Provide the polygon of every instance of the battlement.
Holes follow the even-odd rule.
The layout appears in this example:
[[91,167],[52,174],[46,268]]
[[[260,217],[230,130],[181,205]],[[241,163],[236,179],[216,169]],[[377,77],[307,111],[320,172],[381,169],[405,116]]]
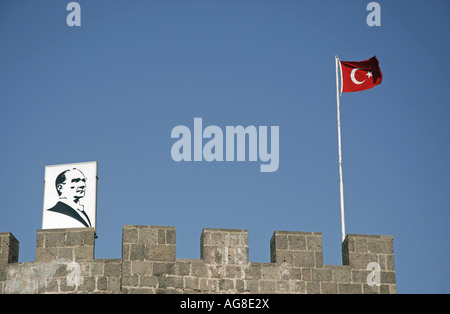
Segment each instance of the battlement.
[[[121,259],[94,259],[95,231],[91,228],[69,229],[49,229],[37,231],[36,258],[34,262],[18,263],[19,242],[10,232],[0,233],[0,293],[171,293],[287,293],[291,294],[318,293],[346,294],[377,293],[396,293],[396,285],[392,236],[348,234],[342,245],[343,265],[323,265],[322,234],[317,232],[299,232],[275,231],[270,241],[271,263],[259,263],[249,262],[248,230],[227,229],[203,229],[200,240],[201,259],[176,259],[176,228],[168,226],[152,226],[124,225],[123,232]],[[376,263],[378,269],[367,268],[370,263]],[[374,278],[374,284],[367,278]]]

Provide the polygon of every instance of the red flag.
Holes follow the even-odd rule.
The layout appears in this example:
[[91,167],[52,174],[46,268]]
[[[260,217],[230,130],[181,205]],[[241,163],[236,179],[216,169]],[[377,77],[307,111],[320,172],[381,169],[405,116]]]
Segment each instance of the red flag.
[[380,84],[382,80],[382,75],[377,58],[375,56],[370,59],[363,61],[356,62],[352,62],[340,61],[341,79],[341,93],[346,92],[354,92],[369,89],[375,86]]

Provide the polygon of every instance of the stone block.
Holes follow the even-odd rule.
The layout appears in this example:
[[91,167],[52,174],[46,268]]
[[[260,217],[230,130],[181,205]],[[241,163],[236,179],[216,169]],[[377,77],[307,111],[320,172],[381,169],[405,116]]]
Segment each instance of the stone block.
[[338,293],[341,294],[362,294],[363,292],[363,286],[362,284],[350,283],[338,283]]
[[174,262],[176,258],[175,245],[163,244],[158,244],[156,245],[147,245],[146,248],[145,256],[145,260],[156,261],[161,261]]

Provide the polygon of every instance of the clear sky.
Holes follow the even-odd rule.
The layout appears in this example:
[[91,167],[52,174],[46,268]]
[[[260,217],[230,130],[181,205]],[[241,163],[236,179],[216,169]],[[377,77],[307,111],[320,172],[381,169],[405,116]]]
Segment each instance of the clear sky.
[[[69,27],[66,23],[68,1],[54,0],[37,1],[0,0],[0,232],[11,231],[20,242],[19,262],[35,261],[36,230],[41,228],[45,165],[98,161],[98,177],[96,258],[121,258],[122,225],[128,224],[176,226],[177,258],[200,259],[200,236],[203,228],[248,229],[250,262],[270,262],[269,242],[274,230],[323,232],[324,264],[341,265],[341,240],[336,103],[335,54],[345,61],[362,61],[377,55],[383,75],[382,84],[366,91],[342,94],[341,102],[343,169],[346,233],[393,235],[398,293],[450,293],[450,155],[449,20],[450,4],[448,0],[419,1],[413,0],[381,1],[381,26],[369,27],[366,22],[368,0],[322,1],[254,0],[209,1],[78,0],[81,7],[81,27]],[[260,161],[175,162],[171,156],[172,128],[184,124],[193,132],[195,116],[203,118],[203,126],[216,125],[225,130],[226,126],[279,126],[279,168],[276,172],[260,173]]]

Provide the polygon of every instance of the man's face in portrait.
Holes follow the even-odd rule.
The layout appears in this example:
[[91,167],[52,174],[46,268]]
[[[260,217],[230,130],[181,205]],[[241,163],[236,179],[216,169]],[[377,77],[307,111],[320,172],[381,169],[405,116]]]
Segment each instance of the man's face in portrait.
[[78,169],[74,169],[65,173],[66,180],[64,182],[57,185],[57,188],[60,193],[60,198],[65,198],[72,201],[77,202],[81,198],[85,196],[86,186],[86,178]]

